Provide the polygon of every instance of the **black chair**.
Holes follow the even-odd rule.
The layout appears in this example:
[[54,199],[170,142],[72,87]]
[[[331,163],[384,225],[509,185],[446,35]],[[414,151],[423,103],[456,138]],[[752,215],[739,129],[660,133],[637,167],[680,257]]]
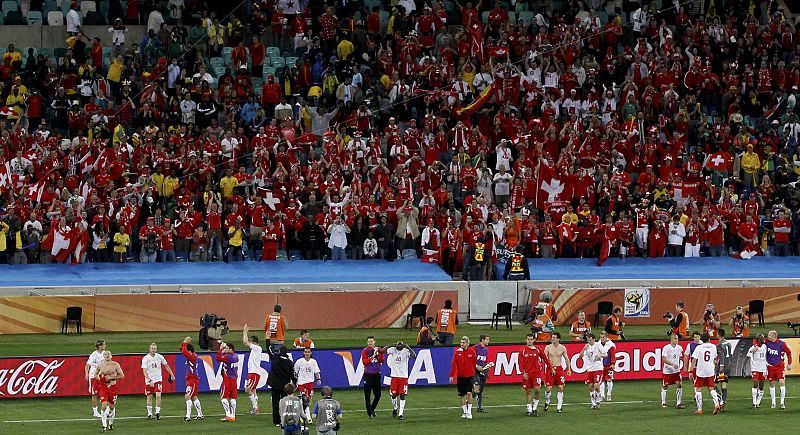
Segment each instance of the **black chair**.
[[749,303],[749,308],[748,310],[751,317],[751,323],[753,319],[753,316],[758,315],[758,322],[759,326],[764,326],[764,312],[765,300],[751,300]]
[[600,316],[603,315],[609,316],[613,314],[613,302],[607,301],[599,301],[597,307],[597,311],[595,317],[595,321],[594,326],[599,327],[600,320]]
[[506,329],[513,329],[511,321],[512,311],[512,303],[508,302],[501,302],[497,304],[496,311],[492,316],[492,322],[490,326],[494,326],[495,329],[497,329],[499,325],[499,321],[501,317],[505,317]]
[[413,304],[411,308],[411,312],[407,315],[405,327],[406,329],[410,329],[413,325],[413,321],[416,317],[420,319],[420,327],[425,323],[425,319],[427,314],[427,304]]
[[82,325],[81,321],[82,315],[82,307],[78,306],[73,306],[67,308],[65,317],[63,317],[62,322],[62,334],[68,334],[68,330],[70,323],[74,323],[76,327],[76,331],[78,334],[82,334]]

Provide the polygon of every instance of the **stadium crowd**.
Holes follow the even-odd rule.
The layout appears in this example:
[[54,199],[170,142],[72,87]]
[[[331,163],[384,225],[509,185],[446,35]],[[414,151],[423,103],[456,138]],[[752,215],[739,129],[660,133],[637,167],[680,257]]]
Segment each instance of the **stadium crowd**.
[[[800,38],[791,15],[772,1],[741,0],[683,1],[415,1],[261,1],[240,3],[171,0],[167,2],[132,2],[134,10],[109,9],[107,44],[83,34],[79,14],[67,14],[66,44],[57,57],[31,51],[25,57],[11,45],[2,56],[0,91],[5,102],[0,122],[1,260],[7,263],[273,260],[284,256],[307,259],[415,258],[440,263],[449,274],[458,273],[469,254],[500,262],[513,250],[548,257],[665,256],[792,255],[798,252],[800,140]],[[142,41],[126,41],[127,25],[140,22],[149,28]]]

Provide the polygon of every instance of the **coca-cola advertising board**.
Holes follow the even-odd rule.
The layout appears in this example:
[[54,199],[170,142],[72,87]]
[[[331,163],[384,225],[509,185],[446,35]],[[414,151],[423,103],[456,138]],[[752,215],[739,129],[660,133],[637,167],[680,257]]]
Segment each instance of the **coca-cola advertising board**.
[[[36,397],[87,396],[89,392],[84,373],[87,356],[0,358],[0,399]],[[668,342],[664,340],[646,341],[621,341],[616,343],[615,380],[657,379],[661,377],[661,350]],[[362,384],[363,368],[360,349],[341,349],[337,350],[315,350],[313,356],[317,361],[326,385],[336,388],[357,388]],[[416,348],[417,358],[410,362],[409,385],[448,385],[453,352],[453,347],[434,347],[430,348]],[[494,384],[513,384],[521,381],[518,359],[518,353],[524,345],[490,345],[489,362],[494,362],[488,382]],[[119,394],[142,394],[144,383],[141,368],[142,354],[123,354],[113,356],[127,376],[119,382]],[[199,355],[203,362],[200,372],[200,392],[218,391],[222,381],[220,366],[213,353],[203,353]],[[176,374],[176,382],[169,384],[165,372],[163,387],[165,393],[184,392],[185,359],[181,354],[169,353],[163,355]],[[734,376],[749,376],[749,362],[747,354],[751,339],[730,340],[733,349],[732,372]],[[572,374],[566,380],[582,382],[586,379],[582,360],[578,356],[583,344],[568,341],[567,346]],[[257,388],[267,390],[266,381],[270,366],[270,355],[264,352],[259,367],[261,379]],[[240,352],[238,386],[243,389],[247,374],[249,352]],[[800,338],[790,338],[785,340],[795,355],[800,354]],[[388,367],[383,365],[384,384],[389,386]],[[291,359],[303,358],[300,350],[291,352]],[[796,363],[788,374],[800,374]],[[536,345],[543,351],[546,344],[541,343]],[[683,348],[689,342],[680,342]]]

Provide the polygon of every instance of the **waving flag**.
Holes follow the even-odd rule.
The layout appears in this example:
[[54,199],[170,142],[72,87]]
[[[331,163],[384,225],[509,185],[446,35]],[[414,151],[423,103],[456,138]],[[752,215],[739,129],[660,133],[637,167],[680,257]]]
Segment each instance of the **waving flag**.
[[537,188],[536,207],[541,208],[546,203],[555,201],[564,190],[565,186],[562,182],[560,178],[553,169],[548,166],[543,162],[539,162],[539,168],[537,182],[538,190]]
[[492,83],[470,104],[461,109],[457,110],[457,115],[462,116],[469,116],[481,108],[489,99],[493,92],[494,87],[494,83]]
[[728,163],[730,156],[727,152],[716,152],[718,153],[713,153],[706,156],[703,166],[711,170],[722,171],[727,171]]
[[12,172],[9,161],[4,164],[5,165],[0,166],[0,193],[6,192],[5,191],[13,188]]
[[29,186],[26,190],[25,194],[30,200],[38,203],[41,202],[42,194],[44,193],[47,179],[43,179]]

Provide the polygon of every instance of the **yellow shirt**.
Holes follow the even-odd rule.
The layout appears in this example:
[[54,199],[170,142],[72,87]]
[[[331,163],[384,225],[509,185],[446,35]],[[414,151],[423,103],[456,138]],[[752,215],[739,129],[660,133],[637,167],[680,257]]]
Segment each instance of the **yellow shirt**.
[[238,247],[242,246],[243,234],[242,229],[237,229],[234,225],[228,228],[229,241],[229,245],[232,246]]
[[117,83],[121,82],[122,74],[124,69],[124,65],[115,59],[111,63],[107,75],[107,80]]
[[562,223],[568,223],[577,224],[578,222],[578,216],[574,213],[573,213],[568,212],[563,215],[562,216]]
[[221,25],[217,26],[213,25],[209,27],[208,32],[209,40],[209,44],[214,45],[214,44],[223,45],[224,43],[225,28]]
[[7,238],[7,234],[10,230],[10,227],[4,222],[0,221],[0,251],[5,251],[6,249],[7,244],[6,240]]
[[20,93],[16,96],[11,94],[7,97],[6,104],[8,106],[12,106],[15,110],[15,115],[9,115],[7,119],[12,119],[17,120],[24,112],[24,107],[25,99],[24,94]]
[[223,198],[227,198],[229,196],[233,194],[233,189],[240,183],[235,177],[231,176],[225,176],[220,181],[220,187],[222,190],[222,194]]
[[354,45],[350,41],[345,39],[340,42],[337,48],[337,55],[340,60],[344,60],[349,58],[353,54],[354,50]]
[[761,166],[760,159],[756,153],[752,152],[745,152],[741,159],[741,165],[746,173],[752,174],[758,171]]
[[7,52],[3,55],[3,59],[4,63],[11,63],[19,61],[23,60],[22,59],[21,53],[17,51],[15,51],[12,53]]
[[127,252],[127,248],[130,244],[130,236],[123,232],[119,232],[114,235],[114,239],[115,245],[113,249],[115,253],[123,253]]
[[169,176],[165,176],[161,173],[157,173],[152,176],[153,181],[158,192],[160,196],[165,197],[171,197],[174,193],[175,189],[180,185],[179,180],[175,177]]

